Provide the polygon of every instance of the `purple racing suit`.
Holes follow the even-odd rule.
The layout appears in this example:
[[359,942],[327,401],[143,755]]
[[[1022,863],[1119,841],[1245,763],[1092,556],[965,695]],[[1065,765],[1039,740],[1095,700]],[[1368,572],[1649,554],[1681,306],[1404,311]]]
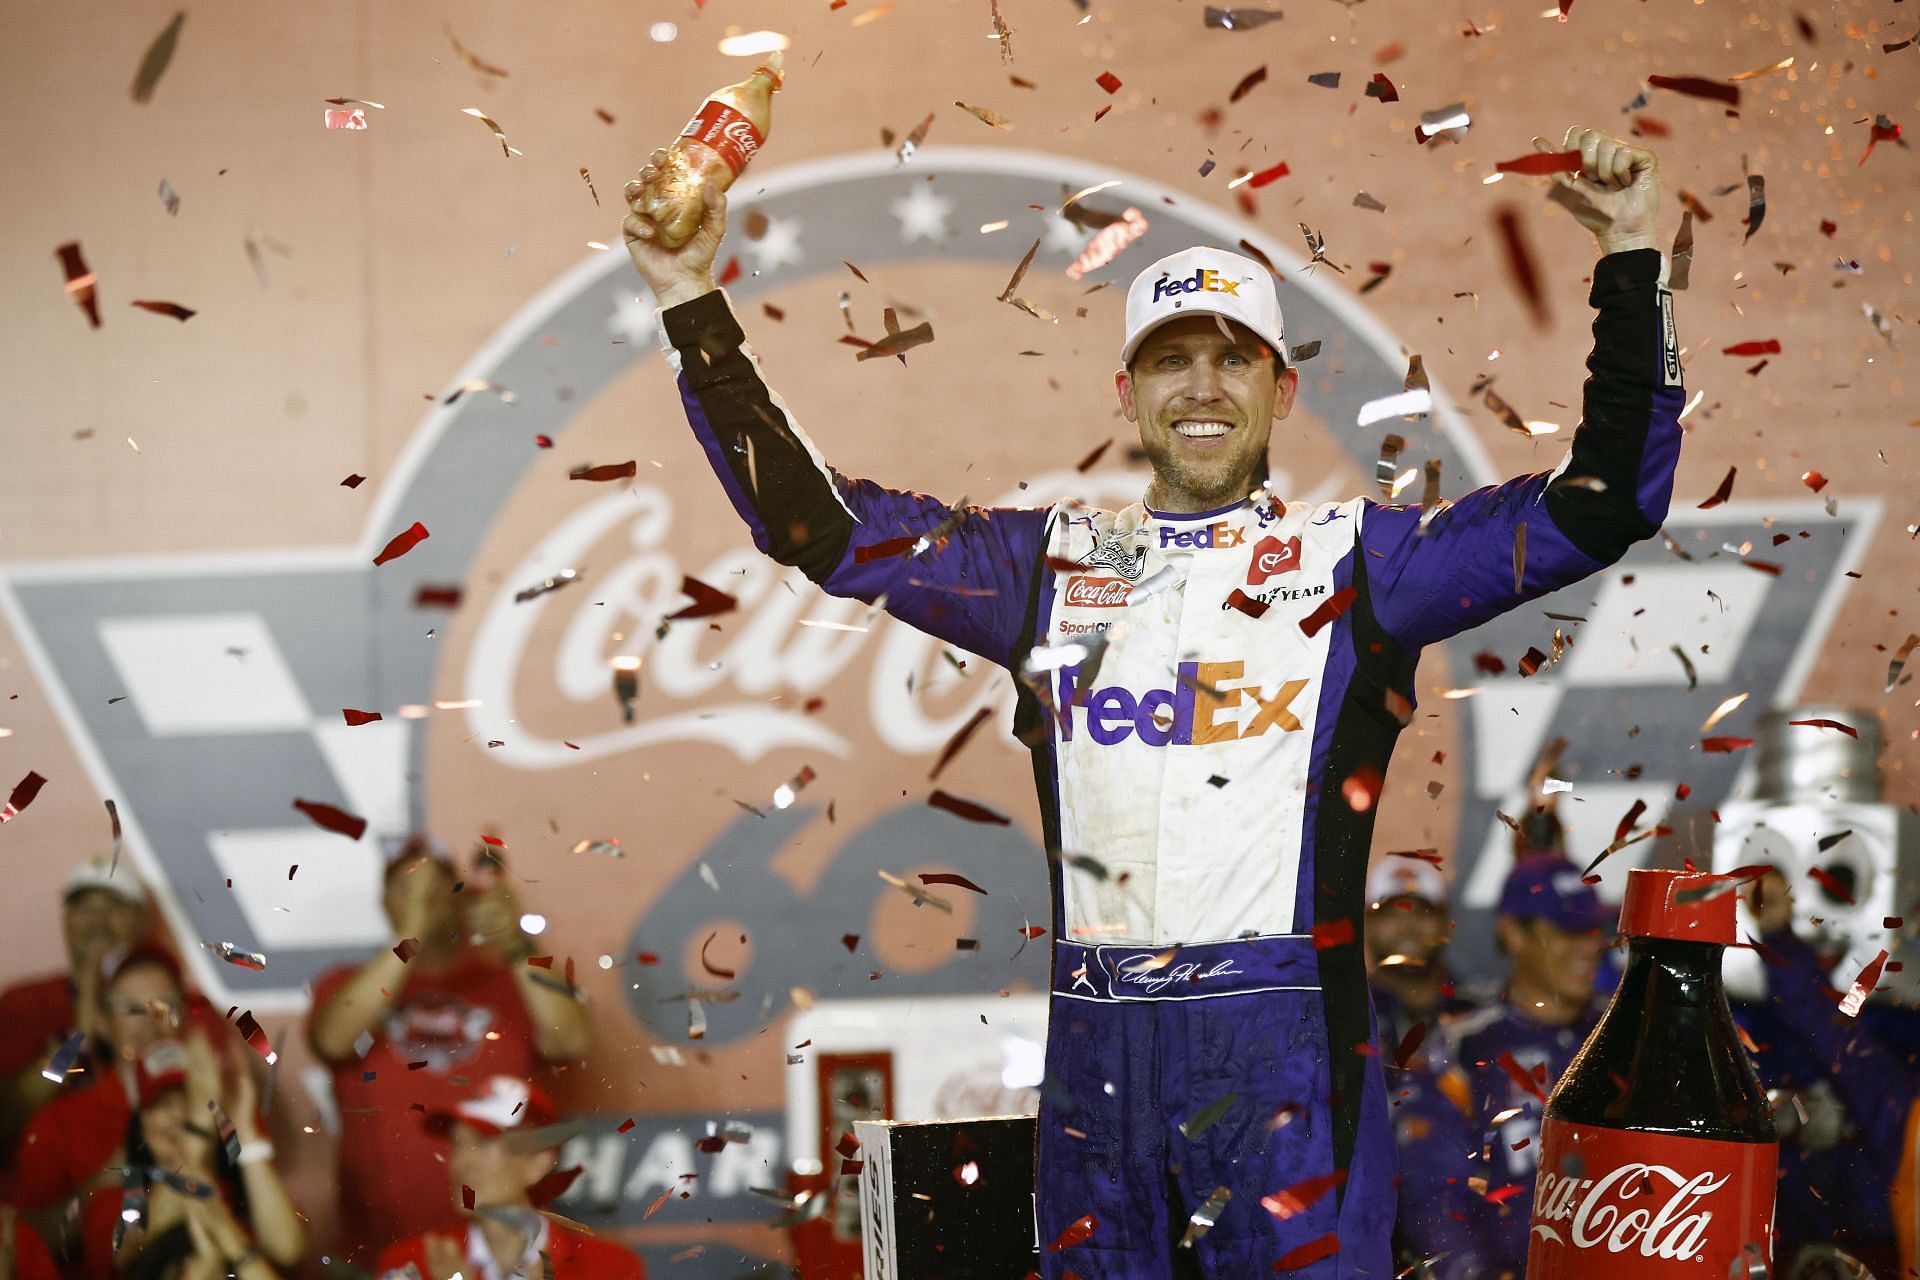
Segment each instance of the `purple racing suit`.
[[[835,595],[877,602],[902,621],[1031,679],[1022,685],[1015,729],[1031,746],[1053,889],[1053,998],[1039,1129],[1037,1214],[1047,1280],[1204,1276],[1390,1277],[1396,1155],[1359,941],[1375,797],[1396,736],[1412,714],[1419,650],[1602,569],[1660,527],[1670,496],[1683,393],[1661,254],[1646,250],[1608,256],[1596,265],[1590,300],[1597,309],[1582,423],[1560,468],[1472,491],[1434,513],[1359,499],[1316,505],[1254,497],[1199,515],[1080,507],[957,509],[832,471],[761,376],[735,314],[719,290],[661,312],[662,337],[692,429],[758,548]],[[1524,579],[1516,584],[1515,538],[1526,528]]]

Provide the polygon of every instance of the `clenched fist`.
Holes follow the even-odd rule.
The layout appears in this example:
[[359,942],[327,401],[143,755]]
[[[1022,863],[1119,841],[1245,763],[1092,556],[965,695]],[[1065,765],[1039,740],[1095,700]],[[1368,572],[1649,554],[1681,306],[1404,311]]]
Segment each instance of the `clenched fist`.
[[1555,175],[1556,196],[1595,237],[1603,254],[1657,246],[1655,235],[1658,210],[1657,160],[1651,151],[1631,145],[1598,130],[1576,126],[1569,129],[1559,149],[1536,137],[1533,144],[1541,151],[1579,151],[1583,165],[1576,176]]
[[626,184],[624,192],[630,211],[623,224],[623,236],[632,260],[654,294],[657,305],[664,308],[696,298],[714,289],[713,265],[726,228],[726,193],[711,185],[703,191],[704,213],[700,226],[688,241],[676,249],[666,247],[646,210],[652,185],[659,177],[664,151],[656,151],[638,176]]

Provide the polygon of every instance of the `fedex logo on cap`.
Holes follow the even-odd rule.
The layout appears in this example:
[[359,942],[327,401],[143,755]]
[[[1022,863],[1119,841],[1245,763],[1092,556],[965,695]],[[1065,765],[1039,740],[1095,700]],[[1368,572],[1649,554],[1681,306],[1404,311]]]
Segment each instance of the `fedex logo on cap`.
[[1192,276],[1176,280],[1164,275],[1155,282],[1151,300],[1156,303],[1165,298],[1180,294],[1199,292],[1217,292],[1238,296],[1238,288],[1243,281],[1227,277],[1210,268],[1197,269]]
[[1159,531],[1159,544],[1162,549],[1172,546],[1200,549],[1236,547],[1243,543],[1246,530],[1232,526],[1225,522],[1216,522],[1197,530],[1184,530],[1162,525]]

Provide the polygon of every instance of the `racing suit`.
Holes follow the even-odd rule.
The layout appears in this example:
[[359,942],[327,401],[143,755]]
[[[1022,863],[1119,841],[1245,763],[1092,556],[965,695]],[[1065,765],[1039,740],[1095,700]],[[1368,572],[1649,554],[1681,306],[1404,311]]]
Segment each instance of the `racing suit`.
[[[1198,514],[1079,507],[964,509],[833,472],[763,380],[725,295],[717,291],[661,311],[661,335],[692,429],[758,547],[835,595],[884,602],[895,618],[1019,673],[1029,655],[1087,652],[1022,687],[1015,728],[1031,746],[1053,888],[1053,997],[1039,1128],[1037,1215],[1045,1276],[1105,1280],[1180,1274],[1390,1278],[1396,1156],[1359,938],[1374,804],[1394,740],[1412,714],[1419,650],[1601,569],[1660,527],[1670,496],[1683,393],[1661,254],[1645,249],[1602,258],[1590,294],[1597,314],[1582,423],[1560,468],[1473,491],[1436,513],[1357,499],[1317,505],[1250,499]],[[1527,527],[1523,580],[1516,584],[1515,536]],[[1214,1224],[1180,1244],[1199,1210]]]

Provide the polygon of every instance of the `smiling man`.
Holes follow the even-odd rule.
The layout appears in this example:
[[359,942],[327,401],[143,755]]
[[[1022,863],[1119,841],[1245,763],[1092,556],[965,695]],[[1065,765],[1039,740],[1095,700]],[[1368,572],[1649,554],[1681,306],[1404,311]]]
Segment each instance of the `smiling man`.
[[[711,269],[725,228],[725,198],[711,192],[701,230],[677,251],[663,248],[643,212],[626,219],[627,247],[661,308],[661,335],[691,427],[759,548],[834,594],[885,603],[893,616],[1021,676],[1017,730],[1032,747],[1053,884],[1053,1001],[1039,1129],[1038,1208],[1043,1274],[1097,1280],[1176,1276],[1390,1277],[1396,1162],[1359,941],[1374,804],[1395,738],[1412,713],[1419,650],[1605,567],[1659,528],[1669,501],[1683,396],[1663,260],[1654,243],[1657,186],[1653,155],[1591,130],[1573,129],[1583,213],[1604,254],[1592,271],[1596,319],[1582,424],[1559,468],[1474,491],[1438,509],[1292,501],[1265,488],[1270,433],[1292,410],[1298,374],[1286,367],[1282,317],[1271,273],[1239,254],[1199,246],[1153,263],[1130,286],[1117,395],[1154,469],[1144,500],[1122,509],[959,507],[834,473],[766,383]],[[659,173],[651,164],[626,190],[639,211]]]

